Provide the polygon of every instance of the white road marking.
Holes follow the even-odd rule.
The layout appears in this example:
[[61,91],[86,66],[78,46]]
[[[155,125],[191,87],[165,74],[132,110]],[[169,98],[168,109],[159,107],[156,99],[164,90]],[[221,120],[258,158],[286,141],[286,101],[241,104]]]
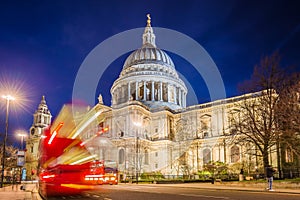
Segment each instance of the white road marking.
[[229,197],[225,197],[213,196],[204,195],[196,194],[181,194],[179,195],[185,196],[200,197],[208,198],[221,199],[229,199]]

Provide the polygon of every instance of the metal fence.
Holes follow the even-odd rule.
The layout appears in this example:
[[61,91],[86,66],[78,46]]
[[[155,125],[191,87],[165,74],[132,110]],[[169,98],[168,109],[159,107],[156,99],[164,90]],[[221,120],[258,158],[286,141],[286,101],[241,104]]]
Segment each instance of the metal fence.
[[[137,179],[136,175],[132,176],[129,175],[120,177],[120,181],[123,182],[133,183],[138,181],[143,182],[159,182],[157,181],[167,182],[209,182],[213,180],[222,181],[228,181],[249,180],[258,180],[265,179],[265,174],[259,173],[255,173],[243,174],[241,177],[241,174],[235,174],[231,173],[233,174],[225,174],[203,175],[199,174],[193,175],[171,175],[143,174],[139,174]],[[296,169],[298,170],[288,171],[283,171],[282,173],[282,177],[280,178],[300,178],[300,169]],[[279,174],[277,171],[274,175],[275,180],[276,179],[280,179]]]

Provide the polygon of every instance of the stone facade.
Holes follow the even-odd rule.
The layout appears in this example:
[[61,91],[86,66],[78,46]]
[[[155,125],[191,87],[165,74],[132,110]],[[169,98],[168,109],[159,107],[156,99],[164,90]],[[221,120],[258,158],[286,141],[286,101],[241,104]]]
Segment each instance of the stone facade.
[[[142,47],[129,55],[117,80],[115,80],[111,89],[112,102],[110,107],[103,104],[102,96],[99,94],[99,103],[92,108],[84,107],[78,107],[79,111],[74,111],[75,105],[64,106],[53,124],[54,128],[59,122],[64,121],[68,126],[61,129],[59,135],[73,139],[79,137],[85,144],[87,150],[99,160],[113,160],[117,162],[121,174],[132,176],[143,173],[159,172],[165,175],[189,175],[194,174],[203,169],[203,166],[211,161],[219,161],[234,166],[242,167],[250,173],[255,171],[257,167],[262,168],[262,160],[257,154],[257,148],[244,141],[237,142],[233,121],[241,102],[252,97],[257,97],[257,94],[249,94],[186,107],[187,89],[183,81],[179,78],[172,60],[167,54],[156,46],[155,39],[149,16],[142,38],[143,42]],[[38,141],[42,130],[51,123],[51,115],[43,98],[40,105],[34,116],[34,121],[29,139],[27,143],[27,148],[33,157],[36,158]],[[276,168],[277,164],[276,145],[270,149],[269,159],[271,164]],[[109,127],[108,131],[101,132],[105,127]],[[75,117],[74,113],[81,113]],[[68,122],[72,121],[72,127]]]
[[33,116],[33,123],[29,131],[29,136],[26,142],[26,162],[25,166],[27,170],[27,177],[28,179],[32,179],[35,177],[38,164],[38,163],[39,141],[44,129],[48,127],[51,123],[51,120],[52,116],[49,110],[44,96],[42,96],[42,99],[38,107]]
[[[186,107],[186,101],[187,89],[183,81],[179,78],[172,60],[165,52],[156,47],[154,35],[149,18],[143,36],[143,42],[142,47],[133,52],[126,60],[119,77],[114,83],[111,89],[112,101],[112,107],[105,106],[101,100],[95,107],[101,107],[103,116],[98,123],[103,127],[109,127],[109,131],[94,139],[94,143],[87,146],[94,153],[98,153],[99,159],[115,159],[118,163],[120,172],[132,176],[146,172],[158,172],[168,175],[186,175],[193,174],[202,169],[203,165],[211,161],[218,161],[230,164],[241,163],[253,172],[261,162],[258,157],[249,152],[258,151],[247,144],[235,143],[231,133],[231,119],[238,103],[244,99],[245,95],[192,106]],[[107,138],[111,143],[107,146],[96,145],[100,139]],[[276,165],[276,156],[270,154],[271,164]],[[82,138],[88,139],[87,133],[82,133]],[[91,126],[90,131],[96,128]]]

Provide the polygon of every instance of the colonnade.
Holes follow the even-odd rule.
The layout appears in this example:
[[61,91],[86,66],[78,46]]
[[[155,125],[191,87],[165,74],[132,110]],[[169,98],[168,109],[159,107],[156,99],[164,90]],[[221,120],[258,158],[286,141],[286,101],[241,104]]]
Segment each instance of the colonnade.
[[114,90],[112,94],[113,98],[113,104],[117,104],[124,103],[131,100],[152,101],[157,101],[168,102],[173,103],[182,107],[186,107],[186,91],[182,88],[174,84],[169,83],[160,81],[137,81],[133,82],[128,82],[125,84],[121,84]]

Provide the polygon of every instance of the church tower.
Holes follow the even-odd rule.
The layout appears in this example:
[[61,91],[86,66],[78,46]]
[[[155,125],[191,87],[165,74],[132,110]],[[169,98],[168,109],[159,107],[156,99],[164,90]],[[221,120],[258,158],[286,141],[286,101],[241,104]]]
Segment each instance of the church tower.
[[30,131],[29,137],[26,142],[26,150],[27,148],[26,157],[26,162],[27,176],[28,178],[33,180],[36,175],[36,173],[38,162],[39,141],[44,129],[48,127],[50,125],[52,116],[49,110],[45,100],[45,96],[42,96],[42,99],[38,107],[38,108],[33,115],[33,123],[29,131]]
[[30,129],[30,137],[39,137],[42,133],[43,129],[49,126],[51,122],[51,117],[52,117],[45,100],[45,96],[42,96],[42,99],[38,107],[33,116],[33,123],[31,128]]

